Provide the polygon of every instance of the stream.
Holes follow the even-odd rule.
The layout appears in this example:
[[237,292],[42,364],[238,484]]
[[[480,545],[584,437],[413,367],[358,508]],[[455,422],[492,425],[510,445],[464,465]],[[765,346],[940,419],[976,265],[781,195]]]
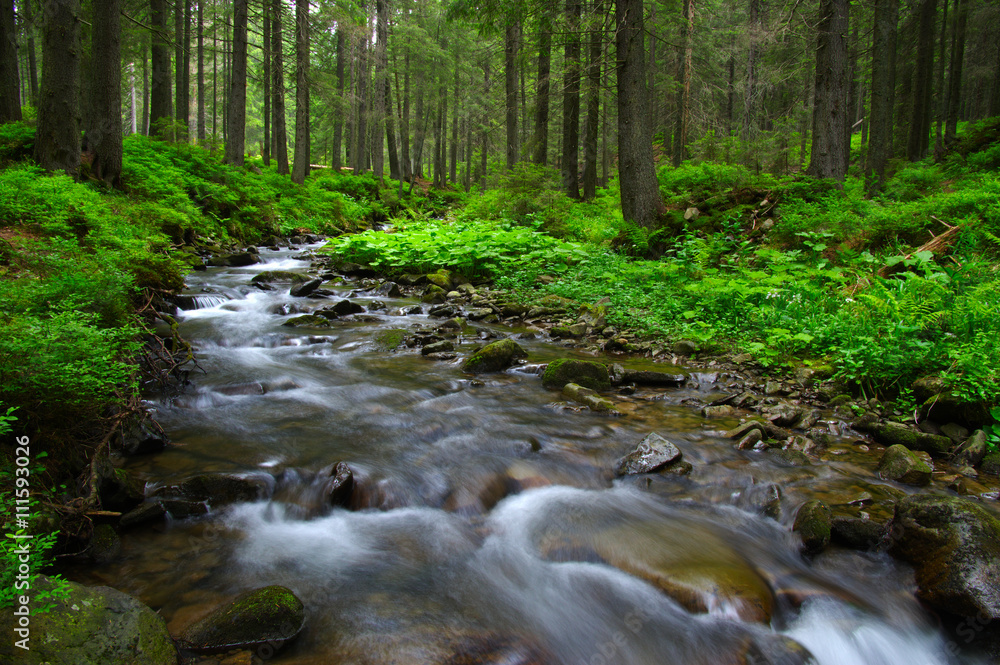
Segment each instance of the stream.
[[[262,292],[249,280],[262,270],[307,271],[310,262],[287,250],[263,252],[261,265],[194,272],[186,280],[200,307],[179,313],[180,331],[195,347],[200,367],[184,394],[149,399],[156,417],[174,444],[162,453],[127,460],[127,467],[147,480],[147,493],[199,473],[216,472],[261,475],[273,489],[270,499],[215,508],[208,514],[124,533],[121,559],[72,573],[81,582],[110,585],[133,594],[162,614],[174,635],[238,593],[269,584],[287,585],[304,601],[308,619],[302,635],[276,654],[257,653],[274,664],[365,663],[553,663],[569,665],[608,663],[792,663],[787,637],[806,647],[820,664],[929,665],[961,662],[933,617],[914,599],[913,571],[885,554],[832,547],[812,561],[803,557],[791,528],[797,506],[812,497],[853,509],[906,487],[881,482],[851,436],[837,438],[810,466],[791,466],[760,452],[740,451],[723,435],[738,419],[705,420],[691,400],[706,402],[725,393],[728,376],[694,369],[682,388],[641,388],[620,400],[625,415],[614,418],[575,407],[542,387],[537,365],[561,357],[592,357],[521,329],[481,324],[456,342],[457,361],[432,360],[407,347],[387,351],[380,342],[388,331],[435,327],[442,321],[397,311],[420,302],[375,296],[348,282],[334,290],[360,304],[385,303],[361,321],[335,320],[327,330],[282,327],[296,305],[317,308],[325,300],[292,298],[285,286]],[[694,470],[690,473],[613,478],[609,469],[651,431],[675,443]],[[487,336],[513,336],[529,352],[528,363],[502,373],[471,376],[459,364]],[[369,508],[353,511],[327,506],[323,490],[336,463],[349,463]],[[624,363],[644,370],[664,367],[642,359]]]

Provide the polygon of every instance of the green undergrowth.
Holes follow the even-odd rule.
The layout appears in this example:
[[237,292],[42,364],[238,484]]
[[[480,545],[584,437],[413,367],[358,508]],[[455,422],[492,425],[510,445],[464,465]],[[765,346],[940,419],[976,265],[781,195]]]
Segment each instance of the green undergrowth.
[[[694,339],[707,350],[748,352],[774,371],[804,363],[834,368],[835,376],[864,396],[892,397],[904,392],[917,377],[939,373],[954,391],[969,399],[997,403],[1000,397],[1000,283],[1000,145],[996,122],[968,126],[956,149],[941,161],[899,165],[879,198],[865,199],[862,181],[849,177],[843,187],[802,176],[755,174],[740,165],[687,162],[678,168],[662,167],[657,174],[669,215],[660,228],[649,230],[627,225],[607,199],[614,195],[614,182],[593,204],[574,202],[560,193],[553,172],[525,166],[508,175],[501,188],[476,197],[454,219],[397,225],[388,233],[339,238],[329,250],[345,259],[368,264],[388,272],[428,272],[443,267],[494,279],[495,285],[529,301],[551,293],[589,304],[609,298],[609,323],[647,336]],[[920,245],[956,226],[938,251],[917,251]]]

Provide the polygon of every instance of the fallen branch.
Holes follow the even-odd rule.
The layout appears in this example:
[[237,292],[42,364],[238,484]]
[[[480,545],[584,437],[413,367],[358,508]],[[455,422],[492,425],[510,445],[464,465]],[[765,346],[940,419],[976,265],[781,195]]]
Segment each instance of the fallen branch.
[[[936,218],[933,219],[943,224],[947,227],[946,231],[937,236],[932,236],[932,239],[912,252],[904,255],[903,261],[906,261],[923,252],[939,253],[948,248],[954,241],[962,226],[951,226]],[[882,277],[886,277],[898,271],[901,261],[890,265],[885,266],[879,270],[878,275]]]

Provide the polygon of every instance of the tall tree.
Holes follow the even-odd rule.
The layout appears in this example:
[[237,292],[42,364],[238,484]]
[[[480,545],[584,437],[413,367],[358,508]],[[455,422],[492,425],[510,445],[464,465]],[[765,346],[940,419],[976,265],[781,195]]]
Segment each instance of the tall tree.
[[309,0],[296,0],[296,133],[292,174],[292,181],[302,185],[309,172],[310,150],[309,124],[310,118],[309,61],[310,57],[309,12]]
[[22,120],[20,97],[21,93],[21,87],[17,56],[14,0],[0,0],[0,123]]
[[34,153],[35,161],[46,170],[61,170],[74,175],[79,171],[81,156],[80,70],[81,44],[80,0],[49,0],[43,7],[42,34],[42,54],[43,62]]
[[595,0],[589,33],[589,58],[587,72],[588,87],[587,92],[587,113],[585,125],[583,185],[583,199],[592,200],[596,194],[597,176],[598,141],[600,117],[601,71],[603,55],[603,24],[605,12],[605,0]]
[[287,135],[285,113],[285,99],[283,53],[282,18],[283,0],[271,0],[272,4],[271,21],[271,51],[273,60],[272,67],[272,131],[274,146],[273,154],[276,161],[278,174],[285,175],[290,173],[287,148]]
[[665,213],[665,207],[659,193],[652,148],[652,138],[649,124],[645,66],[643,0],[616,0],[616,29],[618,113],[618,138],[622,212],[625,220],[646,228],[653,227]]
[[871,66],[871,84],[870,133],[868,147],[866,173],[866,190],[869,196],[873,196],[883,187],[886,165],[891,152],[895,85],[894,74],[895,69],[898,14],[898,0],[875,0]]
[[152,65],[149,120],[150,134],[159,133],[163,130],[163,123],[171,117],[172,111],[171,93],[169,35],[167,25],[166,0],[150,0],[152,30],[151,45],[151,57]]
[[[30,0],[26,0],[18,5],[23,9],[23,13],[26,36],[26,42],[28,61],[28,79],[30,100],[33,105],[37,105],[38,93],[38,83],[36,54],[35,35],[36,29],[34,17],[34,10]],[[2,34],[11,34],[5,32]]]
[[847,133],[848,111],[847,107],[848,81],[847,35],[849,24],[849,0],[820,0],[820,11],[816,55],[815,91],[813,115],[813,139],[811,159],[808,173],[816,177],[834,179],[842,182],[848,170],[848,155],[845,137]]
[[90,125],[84,129],[88,149],[94,153],[91,169],[94,176],[113,187],[120,185],[123,158],[121,96],[121,0],[104,0],[94,4],[92,28],[90,99],[91,106]]
[[[344,115],[345,70],[346,46],[345,26],[343,21],[338,21],[336,36],[336,60],[337,100],[334,112],[334,124],[332,154],[332,168],[339,170],[342,166],[342,150]],[[404,137],[404,151],[406,140]]]
[[929,141],[932,110],[932,97],[934,29],[937,12],[937,0],[921,0],[919,7],[919,31],[914,79],[914,88],[907,146],[907,156],[912,161],[920,160],[925,156],[929,147]]
[[387,64],[388,18],[390,9],[388,0],[376,0],[376,42],[374,92],[373,97],[375,122],[373,128],[374,135],[372,156],[373,160],[373,169],[379,182],[384,182],[383,142],[385,135],[384,129],[386,121],[387,102],[385,93],[388,80]]
[[206,117],[205,94],[204,49],[204,20],[203,7],[206,0],[198,0],[197,13],[197,107],[197,138],[200,142],[204,142],[206,138]]
[[262,160],[265,166],[269,166],[271,159],[271,64],[271,3],[264,0],[262,9],[263,17],[263,35],[262,46],[263,72],[262,80],[263,96],[263,129]]
[[[368,156],[367,142],[368,132],[368,105],[368,56],[369,30],[357,38],[358,56],[355,60],[356,72],[356,98],[357,108],[354,125],[355,140],[352,148],[352,164],[355,175],[367,172]],[[419,163],[419,150],[418,152],[418,165]]]
[[969,6],[969,0],[959,0],[955,20],[955,29],[951,52],[948,88],[948,109],[945,132],[945,141],[946,145],[953,143],[956,137],[961,95],[962,79],[967,25]]
[[185,106],[184,70],[185,45],[183,40],[184,34],[184,0],[174,0],[174,33],[173,37],[175,52],[175,111],[174,115],[179,124],[187,125],[187,110]]
[[538,50],[535,113],[534,118],[533,159],[534,164],[544,165],[547,163],[548,145],[548,134],[550,95],[551,49],[552,41],[552,22],[548,3],[543,4],[539,21]]
[[504,47],[505,83],[505,115],[506,137],[506,168],[511,170],[517,162],[519,154],[517,127],[517,70],[520,36],[520,23],[512,18],[505,28]]
[[228,101],[227,118],[228,132],[225,145],[225,163],[241,166],[245,163],[245,145],[247,70],[248,0],[236,0],[233,5],[233,48],[230,75],[230,93]]
[[681,61],[680,89],[678,93],[677,135],[674,142],[673,161],[674,166],[678,166],[687,156],[691,118],[691,92],[694,31],[694,5],[693,0],[683,0],[683,46]]
[[565,13],[568,33],[564,47],[565,66],[563,100],[563,133],[561,171],[562,189],[569,197],[575,199],[580,199],[578,171],[579,171],[579,142],[580,86],[581,69],[580,60],[581,45],[579,28],[581,13],[580,0],[566,0]]

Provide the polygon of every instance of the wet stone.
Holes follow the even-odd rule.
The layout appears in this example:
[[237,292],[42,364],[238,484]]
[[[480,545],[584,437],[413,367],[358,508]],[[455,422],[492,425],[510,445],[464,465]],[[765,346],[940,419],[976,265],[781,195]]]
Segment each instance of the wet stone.
[[680,460],[682,456],[681,451],[673,444],[656,433],[649,433],[638,445],[635,450],[617,461],[615,467],[615,474],[619,476],[648,473],[652,473]]

